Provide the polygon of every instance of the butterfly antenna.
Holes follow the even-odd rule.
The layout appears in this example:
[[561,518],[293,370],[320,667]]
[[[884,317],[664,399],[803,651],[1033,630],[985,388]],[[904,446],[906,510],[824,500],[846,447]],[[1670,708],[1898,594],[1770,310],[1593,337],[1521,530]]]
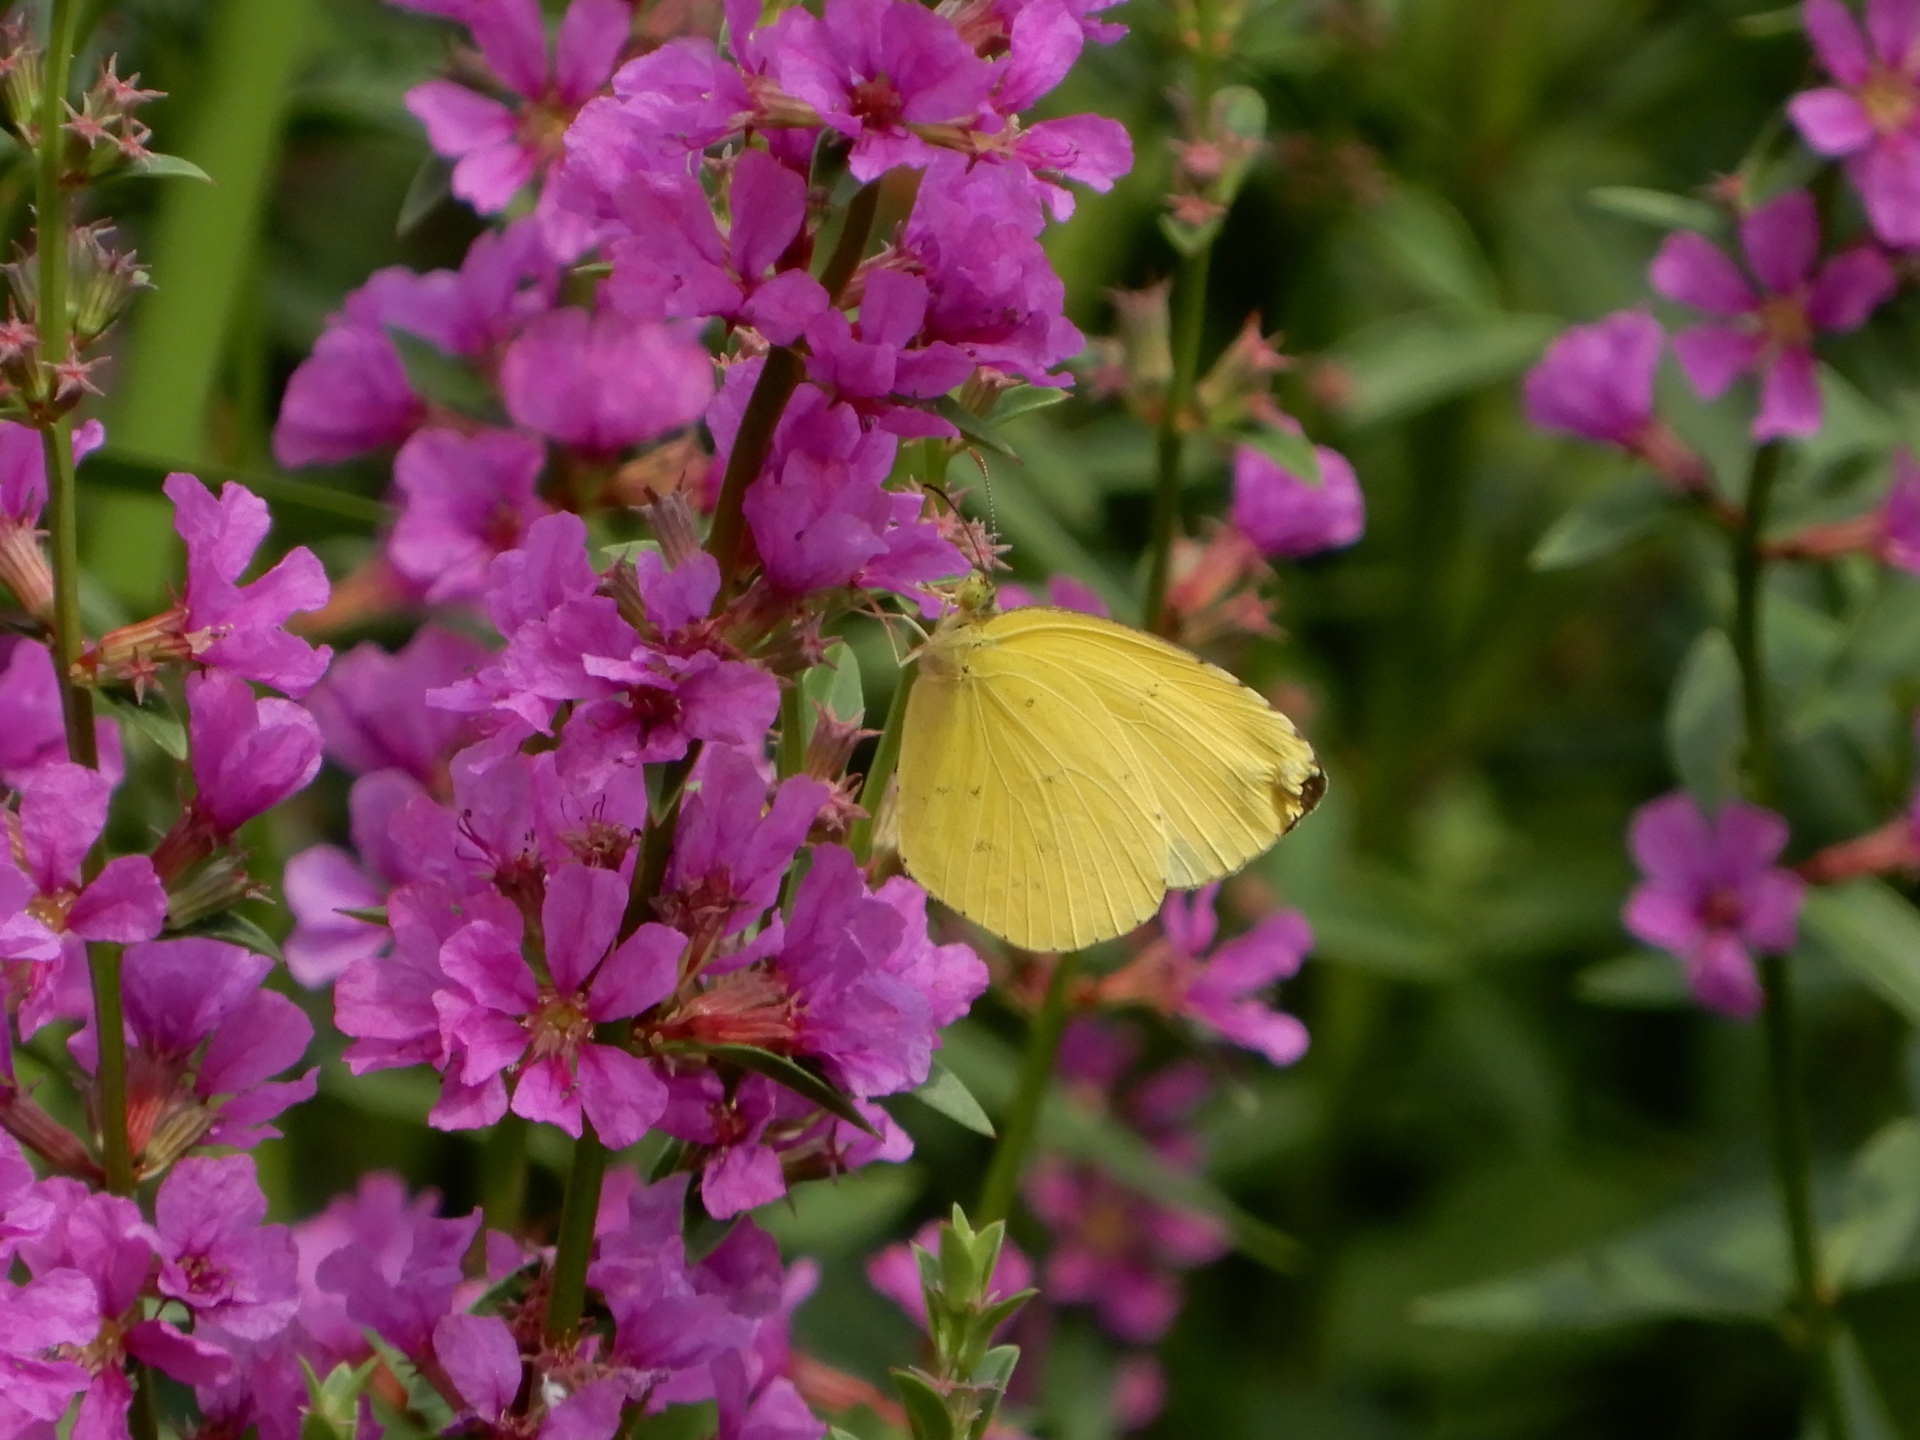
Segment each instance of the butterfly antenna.
[[[997,564],[989,538],[998,532],[993,523],[993,507],[990,479],[988,483],[988,502],[989,516],[987,536],[978,535],[965,520],[964,513],[952,495],[941,485],[930,480],[921,480],[922,487],[933,492],[947,505],[949,511],[959,522],[975,566],[979,573],[990,576]],[[986,477],[986,465],[977,451],[969,450],[970,454]]]

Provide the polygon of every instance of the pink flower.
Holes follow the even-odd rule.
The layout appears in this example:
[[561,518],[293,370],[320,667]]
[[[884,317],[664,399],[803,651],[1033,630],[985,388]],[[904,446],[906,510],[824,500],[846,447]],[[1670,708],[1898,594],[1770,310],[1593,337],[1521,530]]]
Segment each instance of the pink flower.
[[1868,0],[1865,35],[1850,9],[1838,0],[1807,0],[1805,26],[1823,64],[1839,85],[1798,93],[1789,104],[1787,112],[1809,146],[1823,155],[1847,158],[1847,173],[1860,193],[1876,235],[1889,246],[1920,246],[1920,10],[1905,0]]
[[1680,333],[1674,347],[1689,381],[1705,399],[1718,398],[1740,374],[1752,372],[1761,380],[1761,405],[1752,432],[1760,440],[1815,434],[1822,422],[1812,342],[1816,332],[1857,329],[1897,284],[1887,260],[1872,246],[1860,246],[1837,255],[1815,272],[1820,247],[1819,224],[1813,200],[1805,192],[1793,191],[1757,208],[1741,223],[1742,244],[1759,292],[1721,250],[1697,234],[1682,231],[1669,237],[1651,264],[1652,285],[1663,295],[1734,323],[1711,322]]
[[496,1316],[458,1314],[443,1316],[433,1328],[434,1355],[465,1405],[464,1417],[486,1434],[509,1432],[536,1440],[610,1440],[619,1428],[626,1395],[622,1382],[610,1378],[591,1382],[569,1393],[565,1386],[555,1387],[556,1400],[550,1402],[547,1386],[535,1385],[532,1416],[515,1409],[526,1377],[521,1348],[507,1322]]
[[517,423],[590,455],[606,457],[694,422],[702,415],[714,392],[713,361],[694,331],[684,326],[637,320],[612,312],[594,313],[563,307],[533,321],[508,349],[500,372],[508,412]]
[[264,1340],[284,1329],[299,1307],[296,1249],[286,1226],[264,1224],[268,1202],[259,1188],[251,1156],[229,1156],[220,1158],[190,1157],[177,1163],[160,1186],[154,1205],[160,1257],[158,1288],[162,1295],[185,1306],[196,1318],[244,1340]]
[[484,594],[488,569],[495,556],[517,547],[527,527],[548,511],[538,498],[538,484],[546,464],[545,446],[535,437],[506,431],[482,430],[469,434],[431,427],[418,431],[403,445],[394,462],[394,482],[402,498],[402,510],[386,546],[395,570],[422,588],[430,605],[477,600]]
[[1294,558],[1354,544],[1364,532],[1365,501],[1350,463],[1328,447],[1315,447],[1321,473],[1317,484],[1291,472],[1263,450],[1243,443],[1234,449],[1232,521],[1267,558]]
[[1765,1000],[1752,964],[1752,952],[1777,953],[1793,947],[1805,884],[1798,876],[1774,863],[1788,841],[1787,823],[1776,813],[1738,801],[1729,801],[1711,818],[1683,791],[1650,803],[1635,813],[1630,832],[1630,847],[1644,878],[1629,898],[1624,914],[1625,926],[1641,941],[1669,951],[1681,959],[1697,998],[1708,1007],[1742,1019],[1757,1014]]
[[[528,183],[560,157],[563,133],[579,108],[605,86],[627,45],[634,19],[630,0],[573,0],[560,29],[557,47],[549,63],[539,0],[397,0],[410,7],[464,21],[493,73],[523,104],[513,107],[452,81],[434,80],[408,91],[405,103],[425,127],[434,150],[454,160],[453,191],[484,215],[501,212]],[[549,204],[539,212],[558,249],[572,253],[583,247],[590,233]]]
[[437,1001],[448,1055],[447,1086],[432,1121],[446,1129],[494,1123],[507,1108],[504,1073],[514,1070],[513,1113],[580,1135],[583,1114],[612,1149],[636,1143],[665,1109],[666,1091],[648,1063],[620,1047],[594,1041],[594,1026],[640,1014],[673,993],[685,939],[664,925],[643,924],[625,941],[617,938],[628,893],[618,874],[571,864],[551,876],[541,910],[546,974],[537,976],[523,955],[520,935],[485,920],[455,932],[442,948],[441,965],[456,986]]
[[289,700],[256,698],[249,685],[229,674],[211,671],[188,678],[187,695],[193,773],[199,790],[190,807],[193,818],[220,838],[230,838],[245,822],[274,808],[310,783],[320,769],[322,741],[318,725],[303,707]]
[[1622,311],[1591,324],[1569,328],[1553,341],[1542,360],[1526,375],[1525,390],[1528,418],[1533,425],[1631,449],[1654,418],[1653,393],[1664,337],[1660,323],[1642,311]]
[[[69,760],[58,683],[52,656],[43,644],[17,637],[10,644],[0,639],[0,712],[9,722],[0,729],[0,786],[19,788],[27,776],[47,764]],[[117,785],[125,772],[120,730],[111,719],[101,718],[95,722],[101,773]]]
[[1913,574],[1920,574],[1920,466],[1909,451],[1900,450],[1895,457],[1894,480],[1881,512],[1880,556],[1887,563]]
[[341,1297],[345,1323],[327,1327],[342,1342],[366,1326],[416,1363],[431,1355],[435,1327],[443,1317],[455,1311],[456,1297],[466,1279],[462,1262],[482,1224],[478,1211],[462,1218],[435,1218],[435,1197],[425,1194],[409,1204],[398,1182],[378,1175],[364,1180],[357,1196],[335,1200],[327,1213],[330,1248],[313,1273],[317,1290]]

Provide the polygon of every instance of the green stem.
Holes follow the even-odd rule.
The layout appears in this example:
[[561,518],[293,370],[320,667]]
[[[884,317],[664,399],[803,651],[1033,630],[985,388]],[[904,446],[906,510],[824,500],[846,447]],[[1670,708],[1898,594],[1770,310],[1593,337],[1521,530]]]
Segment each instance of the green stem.
[[[806,372],[801,354],[787,345],[770,349],[749,400],[729,456],[706,547],[719,563],[722,578],[712,612],[717,615],[729,601],[737,576],[740,546],[745,534],[744,501],[746,490],[764,466],[784,410]],[[819,278],[831,301],[837,303],[864,254],[887,176],[863,186],[850,203],[834,248]]]
[[850,844],[856,859],[863,865],[871,858],[875,821],[898,762],[909,694],[918,672],[917,663],[908,663],[897,672],[895,689],[878,743],[865,775],[859,802],[865,814],[852,828]]
[[779,706],[779,735],[776,752],[777,775],[781,780],[800,774],[804,767],[807,744],[805,726],[805,700],[800,683],[797,679],[781,686]]
[[583,1134],[574,1146],[572,1166],[563,1202],[544,1333],[550,1345],[567,1348],[573,1343],[584,1307],[587,1275],[593,1247],[592,1242],[607,1161],[607,1151],[590,1122],[583,1120]]
[[[1788,1336],[1804,1350],[1814,1370],[1815,1396],[1827,1440],[1851,1440],[1839,1374],[1833,1310],[1819,1274],[1819,1246],[1813,1207],[1811,1151],[1804,1100],[1805,1076],[1798,1041],[1792,980],[1784,955],[1761,957],[1770,1128],[1775,1168],[1795,1277]],[[1735,612],[1732,639],[1741,674],[1745,731],[1745,767],[1749,794],[1762,805],[1773,802],[1775,774],[1761,613],[1766,559],[1761,548],[1781,458],[1777,443],[1757,448],[1749,477],[1743,517],[1734,539]]]
[[[57,381],[50,368],[67,360],[72,352],[68,307],[68,237],[71,197],[63,176],[65,112],[82,8],[76,0],[53,0],[45,65],[36,189],[37,313],[46,407],[41,425],[48,486],[48,509],[55,597],[54,655],[69,751],[76,764],[99,768],[91,693],[72,681],[72,668],[84,645],[79,603],[78,500],[70,415],[52,416]],[[134,1182],[127,1118],[127,1083],[121,987],[121,951],[116,945],[94,944],[87,947],[99,1050],[96,1080],[103,1167],[109,1188],[116,1194],[131,1194]],[[97,846],[86,862],[89,874],[97,873],[102,859]]]
[[974,1221],[980,1226],[1008,1218],[1052,1081],[1055,1063],[1068,1017],[1070,992],[1080,969],[1081,953],[1073,950],[1059,955],[1042,1005],[1030,1027],[1018,1088],[1004,1118]]
[[481,1203],[486,1229],[518,1233],[523,1213],[527,1183],[527,1153],[528,1121],[510,1112],[497,1121],[487,1134],[482,1157]]
[[1151,632],[1163,628],[1173,545],[1179,529],[1183,476],[1186,413],[1190,406],[1195,385],[1204,324],[1212,244],[1211,239],[1183,262],[1175,284],[1173,303],[1176,309],[1173,338],[1174,366],[1158,428],[1156,446],[1156,483],[1150,543],[1150,563],[1142,621]]

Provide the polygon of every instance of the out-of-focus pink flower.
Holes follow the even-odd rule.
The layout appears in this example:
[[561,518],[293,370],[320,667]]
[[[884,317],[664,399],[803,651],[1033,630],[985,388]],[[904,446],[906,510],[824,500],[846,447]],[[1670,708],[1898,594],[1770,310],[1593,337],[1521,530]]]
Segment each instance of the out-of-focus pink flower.
[[193,771],[198,790],[190,810],[220,837],[229,837],[247,821],[270,810],[310,783],[320,768],[322,742],[318,725],[303,707],[289,700],[256,697],[248,685],[228,674],[215,671],[188,678],[187,693]]
[[1525,391],[1528,419],[1535,426],[1622,448],[1645,459],[1663,477],[1682,489],[1703,483],[1705,471],[1699,459],[1654,415],[1654,386],[1665,336],[1659,322],[1643,311],[1622,311],[1587,325],[1571,327],[1552,342],[1541,361],[1526,376]]
[[1027,587],[1013,583],[1000,584],[996,597],[1002,609],[1015,609],[1038,605],[1045,605],[1103,617],[1111,615],[1108,606],[1091,587],[1071,576],[1055,575],[1048,578],[1044,599],[1037,597]]
[[469,434],[431,427],[416,432],[402,447],[394,462],[394,483],[402,498],[402,508],[386,547],[394,569],[424,589],[424,599],[435,604],[477,600],[484,594],[488,569],[495,556],[517,546],[527,527],[547,511],[536,495],[546,461],[545,448],[536,437],[488,429]]
[[[69,760],[57,678],[51,654],[43,644],[20,637],[0,640],[0,711],[9,721],[0,731],[0,785],[18,789],[29,775],[47,764]],[[118,725],[104,717],[95,722],[101,773],[117,786],[124,774],[124,757]]]
[[1785,821],[1773,812],[1739,801],[1727,801],[1713,818],[1704,814],[1692,797],[1682,791],[1650,803],[1634,814],[1629,844],[1644,878],[1629,898],[1624,914],[1625,926],[1642,942],[1670,951],[1682,961],[1697,998],[1708,1007],[1735,1017],[1752,1017],[1765,1001],[1753,964],[1752,952],[1779,953],[1794,945],[1805,882],[1775,863],[1790,835]]
[[243,1339],[263,1340],[279,1332],[292,1320],[298,1308],[297,1252],[287,1226],[266,1224],[267,1201],[259,1186],[251,1156],[187,1157],[174,1166],[158,1189],[154,1210],[160,1260],[158,1287],[162,1295],[185,1306],[195,1317]]
[[1788,114],[1808,145],[1822,155],[1846,158],[1848,175],[1860,194],[1875,232],[1884,243],[1898,247],[1920,246],[1920,10],[1905,0],[1868,0],[1865,33],[1850,9],[1839,0],[1807,0],[1804,23],[1821,62],[1839,84],[1799,93],[1789,102]]
[[1321,471],[1318,484],[1293,473],[1260,448],[1242,443],[1234,448],[1232,522],[1266,558],[1295,558],[1355,543],[1365,527],[1365,501],[1350,463],[1328,447],[1314,447]]
[[1697,233],[1681,232],[1669,236],[1651,265],[1651,282],[1661,294],[1721,318],[1682,332],[1673,342],[1684,372],[1703,398],[1717,399],[1741,373],[1755,373],[1761,384],[1761,404],[1752,429],[1757,439],[1811,435],[1820,428],[1821,412],[1812,342],[1817,332],[1857,329],[1898,283],[1884,255],[1868,244],[1838,254],[1816,270],[1820,247],[1819,221],[1812,197],[1794,190],[1754,210],[1741,224],[1742,245],[1758,291],[1723,252]]
[[631,319],[615,312],[593,313],[570,307],[552,311],[532,322],[507,351],[501,370],[501,384],[509,414],[519,424],[590,455],[607,456],[689,424],[701,416],[714,392],[713,363],[694,331],[683,325]]

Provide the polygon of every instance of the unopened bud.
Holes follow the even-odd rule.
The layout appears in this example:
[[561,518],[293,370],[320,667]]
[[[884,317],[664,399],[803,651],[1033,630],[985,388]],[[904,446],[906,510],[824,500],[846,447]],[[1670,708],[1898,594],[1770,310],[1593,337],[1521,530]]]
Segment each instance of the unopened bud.
[[0,105],[7,129],[29,150],[36,146],[43,88],[43,56],[34,38],[30,22],[16,14],[0,24]]

